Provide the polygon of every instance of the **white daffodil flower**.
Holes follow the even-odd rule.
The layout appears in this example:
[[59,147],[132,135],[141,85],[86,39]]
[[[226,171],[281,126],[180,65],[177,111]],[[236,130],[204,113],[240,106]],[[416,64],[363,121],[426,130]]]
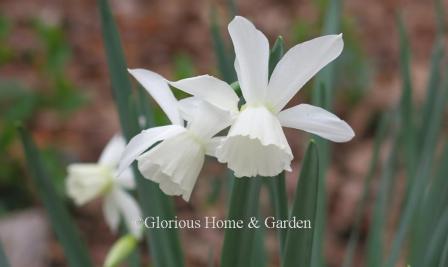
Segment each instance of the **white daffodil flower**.
[[348,124],[331,113],[319,107],[306,104],[302,104],[283,110],[292,97],[321,69],[340,55],[343,48],[342,35],[330,35],[319,37],[297,45],[290,49],[277,64],[268,81],[269,43],[264,34],[245,18],[236,16],[228,26],[228,28],[234,47],[236,56],[235,67],[239,82],[246,104],[238,111],[237,106],[238,98],[229,85],[213,77],[206,75],[185,79],[169,84],[206,101],[233,114],[237,114],[227,136],[217,148],[216,156],[221,163],[228,163],[228,167],[234,171],[237,177],[252,177],[257,175],[268,176],[275,176],[283,170],[290,170],[290,164],[293,157],[290,147],[285,137],[282,126],[303,130],[335,142],[345,142],[351,140],[354,136],[354,132]]
[[[198,176],[203,165],[206,154],[213,155],[220,138],[211,138],[217,133],[230,125],[230,117],[226,111],[219,109],[204,101],[197,101],[191,98],[178,102],[169,87],[166,79],[156,73],[142,69],[134,69],[129,71],[157,102],[170,120],[172,125],[156,127],[144,130],[130,140],[120,161],[119,168],[119,173],[129,167],[132,162],[137,159],[139,169],[143,176],[159,184],[160,189],[167,195],[181,195],[185,202],[189,200]],[[182,117],[189,123],[184,128],[184,121]],[[160,141],[154,148],[150,148]]]
[[118,162],[125,147],[125,141],[122,136],[116,134],[108,143],[102,153],[97,163],[84,163],[72,164],[68,166],[68,176],[66,182],[66,190],[69,197],[72,198],[76,205],[81,206],[99,197],[103,197],[103,214],[107,223],[113,232],[117,232],[119,225],[120,217],[122,217],[128,229],[136,238],[140,239],[142,235],[142,227],[136,223],[137,219],[141,218],[141,212],[137,202],[126,190],[135,188],[134,178],[132,172],[128,167],[119,177],[117,172]]

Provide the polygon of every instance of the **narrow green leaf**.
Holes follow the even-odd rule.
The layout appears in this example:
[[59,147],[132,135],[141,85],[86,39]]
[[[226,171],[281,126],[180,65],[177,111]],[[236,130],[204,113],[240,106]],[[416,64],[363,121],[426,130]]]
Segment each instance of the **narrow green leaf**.
[[85,246],[76,227],[73,222],[74,220],[70,218],[69,213],[64,205],[64,201],[56,192],[50,176],[44,166],[40,155],[28,132],[23,127],[19,126],[18,128],[20,135],[27,163],[27,165],[39,194],[49,217],[51,223],[58,239],[64,249],[64,253],[67,259],[69,266],[74,267],[85,267],[92,266],[90,259]]
[[[443,247],[448,235],[448,208],[445,208],[444,214],[437,223],[433,232],[429,241],[426,245],[426,254],[424,260],[424,265],[419,266],[436,266],[440,258],[443,253]],[[419,265],[414,265],[417,266]]]
[[284,41],[282,36],[278,36],[270,52],[269,63],[269,76],[271,75],[277,64],[283,56],[284,52]]
[[[313,103],[326,109],[331,109],[332,107],[334,76],[334,72],[335,64],[333,63],[327,66],[318,73],[315,78],[315,83],[314,88],[312,93]],[[328,5],[328,9],[326,10],[326,14],[324,24],[322,31],[322,35],[333,34],[338,34],[340,30],[341,24],[342,5],[341,0],[332,0]]]
[[[326,180],[326,174],[329,164],[330,152],[331,154],[330,148],[331,149],[328,141],[323,139],[318,136],[312,136],[316,141],[319,151],[319,166],[320,170],[319,175],[319,182],[318,184],[319,188],[317,194],[317,212],[314,225],[313,234],[313,240],[312,259],[310,267],[320,267],[324,266],[323,245],[326,225],[327,207],[326,188],[325,184]],[[327,91],[321,90],[320,96],[325,96]]]
[[373,216],[367,242],[367,267],[375,267],[382,266],[383,258],[383,232],[385,228],[387,215],[387,204],[390,197],[389,195],[391,191],[392,181],[396,170],[398,143],[398,134],[393,133],[395,136],[393,141],[393,145],[390,150],[381,175],[379,187],[373,211]]
[[1,241],[0,244],[0,266],[5,267],[10,267],[10,265],[2,246]]
[[446,27],[445,24],[445,9],[442,0],[434,0],[435,4],[435,8],[437,27],[437,34],[440,36],[445,34]]
[[265,267],[267,266],[269,261],[265,246],[265,229],[262,223],[260,228],[255,230],[255,234],[254,241],[252,247],[252,258],[250,267]]
[[423,208],[427,211],[424,216],[427,218],[426,225],[435,225],[439,221],[443,211],[448,203],[448,179],[445,178],[448,177],[448,164],[446,164],[448,161],[448,144],[445,144],[444,150],[442,156],[440,157],[435,178],[431,181],[429,191],[425,195],[424,203]]
[[[267,183],[270,194],[271,202],[274,209],[275,217],[278,219],[283,220],[288,218],[288,207],[284,172],[273,178],[268,178]],[[283,56],[284,52],[284,42],[283,37],[279,36],[273,46],[270,52],[269,65],[269,75],[271,75],[275,67],[280,60]],[[277,229],[279,242],[280,246],[280,254],[282,257],[286,238],[286,229]]]
[[[313,243],[313,230],[305,228],[308,227],[312,228],[312,224],[315,220],[318,206],[317,206],[319,175],[319,163],[317,147],[313,140],[311,141],[304,158],[302,168],[297,186],[295,197],[290,217],[290,219],[305,220],[304,229],[288,228],[282,267],[311,266],[311,262]],[[310,222],[310,226],[307,226],[306,220]]]
[[228,50],[222,37],[220,29],[220,25],[219,25],[217,12],[215,8],[212,8],[210,12],[210,17],[211,23],[210,27],[211,35],[214,47],[215,55],[218,62],[218,68],[224,80],[225,81],[230,84],[236,80],[236,75],[235,71],[233,67],[234,54]]
[[[130,104],[131,96],[131,84],[129,80],[124,57],[121,47],[119,35],[108,4],[107,0],[98,0],[98,2],[101,18],[103,35],[112,87],[119,114],[120,121],[124,135],[128,140],[140,130],[138,123],[138,113],[135,109],[135,105]],[[183,260],[183,256],[179,241],[177,229],[148,229],[145,233],[149,244],[150,254],[155,266],[160,267],[180,267],[184,265]],[[158,217],[163,220],[167,220],[174,219],[174,214],[173,205],[171,199],[162,193],[156,184],[143,178],[134,164],[134,173],[136,177],[138,198],[145,217]]]
[[[420,128],[419,140],[424,140],[425,130],[428,124],[431,120],[431,114],[436,98],[437,92],[440,86],[441,74],[441,64],[445,54],[444,44],[445,28],[445,17],[443,5],[441,0],[434,0],[434,5],[436,16],[437,31],[436,38],[432,51],[431,62],[431,67],[428,81],[427,90],[425,101],[423,105],[422,112],[422,124]],[[419,147],[421,152],[422,143],[420,141]]]
[[416,160],[416,149],[415,145],[416,143],[413,115],[412,92],[412,88],[410,64],[410,44],[402,18],[400,16],[397,18],[400,40],[400,67],[403,86],[400,106],[401,112],[401,126],[402,131],[401,133],[404,147],[405,165],[407,172],[408,181],[407,188],[407,192],[409,192],[409,188],[413,181],[413,177],[415,176]]
[[425,101],[423,105],[422,112],[422,118],[421,120],[422,124],[420,128],[419,135],[419,151],[422,151],[423,141],[426,139],[425,136],[427,132],[426,130],[428,126],[431,121],[433,109],[437,98],[437,92],[440,87],[440,83],[441,73],[440,74],[442,60],[444,56],[444,43],[442,38],[437,39],[433,49],[431,61],[431,66],[430,73],[428,81],[427,91]]
[[238,14],[238,10],[237,8],[236,1],[234,0],[228,0],[226,1],[228,10],[230,15],[230,19],[234,19],[232,18],[234,17]]
[[[448,93],[448,79],[445,79],[442,89],[437,95],[436,100],[430,121],[427,126],[421,153],[415,153],[415,140],[413,136],[412,119],[411,114],[403,114],[411,111],[409,106],[402,109],[405,133],[403,133],[404,137],[406,167],[408,171],[407,196],[405,200],[403,212],[392,244],[386,266],[394,267],[399,258],[402,247],[410,227],[412,227],[411,258],[412,263],[421,261],[423,256],[419,242],[424,242],[421,238],[427,236],[422,227],[426,227],[420,216],[417,216],[426,185],[429,181],[428,177],[431,177],[431,168],[432,162],[435,156],[435,150],[441,125],[443,118],[443,113]],[[409,99],[401,103],[407,106],[411,105]],[[404,28],[401,23],[400,30],[404,36]],[[414,155],[408,155],[408,153],[414,153]],[[406,40],[402,37],[402,42]],[[406,98],[410,98],[409,93]],[[403,95],[403,99],[407,96]],[[409,90],[405,87],[404,90]]]
[[[274,211],[275,218],[280,220],[284,220],[288,218],[288,204],[286,191],[285,178],[285,173],[283,172],[275,177],[268,178],[267,182],[271,201]],[[277,229],[278,236],[280,247],[280,259],[283,255],[286,237],[286,233],[287,233],[286,229]]]
[[252,216],[258,218],[259,212],[259,195],[262,177],[250,178],[244,177],[234,179],[229,209],[228,219],[233,221],[242,220],[244,225],[242,229],[226,229],[224,237],[224,241],[221,258],[221,267],[242,267],[253,266],[256,257],[260,257],[260,255],[253,255],[256,237],[256,232],[261,230],[246,227]]
[[448,239],[446,239],[443,249],[443,250],[438,267],[444,267],[448,265]]
[[[420,191],[424,191],[428,184],[431,186],[429,189],[431,193],[423,195],[423,201],[419,201],[417,204],[418,208],[412,222],[410,254],[410,263],[418,266],[422,264],[423,259],[426,249],[423,249],[427,246],[428,239],[433,228],[427,227],[427,225],[433,225],[437,223],[432,214],[437,210],[433,209],[438,205],[438,202],[433,202],[438,196],[438,190],[443,187],[443,181],[434,180],[434,183],[439,183],[439,189],[432,186],[431,181],[427,178],[432,176],[431,169],[431,162],[426,163],[426,158],[433,159],[435,152],[442,123],[444,110],[448,94],[448,79],[445,79],[444,85],[436,93],[429,122],[425,124],[425,132],[419,159],[420,164],[418,168],[425,168],[419,172],[418,172],[422,177],[418,179],[424,179],[421,183],[425,185]],[[418,194],[425,194],[422,192]]]
[[[326,195],[325,183],[326,173],[328,168],[330,155],[330,147],[328,141],[325,140],[317,136],[313,136],[319,148],[319,162],[320,166],[318,198],[317,200],[318,210],[314,226],[314,237],[311,267],[319,267],[324,266],[323,245],[325,232],[326,212]],[[319,72],[316,76],[312,93],[312,103],[317,106],[330,110],[332,109],[332,103],[334,87],[334,73],[335,63],[331,63]],[[323,34],[335,34],[339,33],[341,24],[342,4],[342,0],[331,0],[326,11],[324,25],[322,31]]]
[[368,199],[369,199],[370,194],[369,194],[373,177],[374,177],[375,171],[377,167],[380,154],[380,149],[387,132],[388,119],[388,115],[384,114],[381,118],[379,125],[376,131],[372,155],[368,171],[365,178],[361,200],[356,207],[355,220],[352,232],[351,233],[346,253],[344,258],[343,267],[351,267],[353,263],[353,259],[355,254],[355,250],[357,246],[359,239],[361,224],[362,219]]
[[137,133],[131,130],[135,127],[135,121],[130,120],[129,108],[128,106],[132,87],[127,75],[127,66],[125,62],[125,58],[121,47],[119,35],[108,4],[108,0],[98,0],[98,4],[101,17],[101,20],[103,39],[108,65],[113,95],[118,107],[119,115],[122,128],[127,139],[128,139]]

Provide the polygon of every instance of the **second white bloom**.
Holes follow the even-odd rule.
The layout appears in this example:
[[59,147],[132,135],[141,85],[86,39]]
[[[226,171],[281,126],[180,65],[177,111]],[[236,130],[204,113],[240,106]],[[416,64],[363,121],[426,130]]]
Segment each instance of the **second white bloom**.
[[[161,190],[168,195],[181,195],[184,200],[189,200],[198,176],[202,168],[206,154],[214,155],[219,138],[211,138],[230,124],[230,116],[227,112],[203,101],[193,101],[187,100],[178,102],[171,91],[166,80],[156,73],[141,69],[134,69],[129,72],[139,81],[158,103],[171,121],[172,125],[151,128],[143,131],[130,140],[121,159],[119,171],[125,170],[136,158],[138,162],[138,168],[144,177],[158,183]],[[185,128],[183,117],[189,122]],[[156,147],[150,148],[159,142]]]

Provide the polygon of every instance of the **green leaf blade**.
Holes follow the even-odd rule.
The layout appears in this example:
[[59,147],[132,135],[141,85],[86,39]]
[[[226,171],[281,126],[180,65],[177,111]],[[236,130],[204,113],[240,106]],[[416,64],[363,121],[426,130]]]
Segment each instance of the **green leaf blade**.
[[[299,180],[297,185],[296,194],[291,213],[290,219],[297,218],[297,219],[310,220],[312,225],[315,220],[318,208],[317,203],[319,186],[318,185],[320,181],[319,176],[319,163],[317,147],[313,140],[311,141],[304,158]],[[313,245],[314,241],[314,235],[312,229],[299,229],[289,228],[287,232],[285,249],[283,259],[284,259],[282,267],[311,266]]]
[[[132,88],[126,68],[127,68],[120,42],[120,38],[113,18],[107,0],[98,0],[98,6],[100,11],[105,49],[114,97],[118,110],[122,130],[127,140],[140,131],[138,120],[138,113],[134,104],[132,96]],[[151,258],[155,266],[160,267],[180,267],[184,266],[183,255],[180,245],[178,233],[177,229],[146,229],[145,234],[148,241]],[[142,177],[134,163],[133,168],[137,184],[137,192],[144,217],[158,217],[162,220],[171,220],[175,218],[173,204],[170,198],[161,192],[157,184]],[[150,118],[152,113],[148,112],[146,122],[152,122],[154,118]]]
[[228,219],[233,221],[242,220],[244,225],[242,229],[226,229],[224,239],[221,258],[221,267],[241,267],[254,266],[255,263],[260,255],[255,254],[254,251],[260,251],[254,249],[255,243],[257,239],[257,232],[261,229],[248,228],[247,225],[251,217],[258,217],[259,213],[259,195],[262,178],[258,177],[252,178],[243,177],[234,179],[228,216]]
[[359,240],[362,217],[369,198],[370,194],[369,194],[372,182],[378,163],[380,156],[380,151],[381,145],[385,138],[387,131],[388,121],[388,117],[385,113],[381,119],[375,135],[374,145],[371,159],[369,168],[365,178],[361,200],[358,204],[356,208],[355,218],[355,222],[350,237],[346,253],[344,257],[343,267],[352,267],[356,248]]
[[277,64],[283,56],[284,54],[284,40],[282,36],[278,36],[270,52],[269,63],[269,76],[271,75]]
[[[313,267],[321,267],[325,265],[323,259],[323,246],[325,233],[326,211],[326,193],[325,183],[326,173],[329,165],[329,161],[331,150],[329,142],[317,136],[313,136],[318,145],[319,151],[320,171],[318,197],[317,203],[318,207],[318,211],[314,227],[314,236],[312,260],[310,266]],[[314,86],[312,93],[312,103],[317,106],[321,107],[328,110],[332,109],[334,85],[335,63],[331,63],[319,72],[315,77]],[[330,34],[335,34],[339,33],[341,25],[342,4],[342,0],[329,1],[322,32],[323,35]]]
[[47,171],[44,167],[41,157],[30,135],[24,128],[20,126],[19,131],[28,167],[36,187],[49,217],[51,223],[58,239],[64,249],[64,253],[67,259],[69,266],[74,267],[87,267],[92,266],[90,258],[86,250],[85,245],[81,239],[77,229],[65,206],[63,205],[64,201],[60,196],[58,196]]
[[220,25],[218,19],[216,8],[212,8],[210,12],[211,25],[210,26],[210,31],[214,48],[215,55],[217,60],[219,72],[220,72],[224,80],[225,81],[230,84],[236,80],[236,75],[235,71],[233,67],[233,60],[235,57],[233,53],[229,51],[222,37],[220,29]]

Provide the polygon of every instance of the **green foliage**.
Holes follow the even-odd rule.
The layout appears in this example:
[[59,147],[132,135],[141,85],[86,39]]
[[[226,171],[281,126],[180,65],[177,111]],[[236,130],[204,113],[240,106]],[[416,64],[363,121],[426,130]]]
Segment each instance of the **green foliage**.
[[86,103],[86,99],[79,89],[67,75],[67,69],[69,61],[71,58],[71,48],[65,37],[63,29],[58,25],[50,25],[36,19],[33,23],[33,27],[36,33],[38,40],[43,47],[43,51],[36,55],[35,60],[36,67],[40,70],[40,76],[47,82],[43,82],[41,90],[48,92],[41,100],[42,104],[48,107],[55,109],[64,116],[68,116],[72,112]]
[[380,155],[380,148],[386,136],[387,132],[387,128],[390,123],[386,114],[382,116],[382,117],[375,134],[374,146],[370,163],[364,182],[361,200],[358,203],[356,209],[354,226],[350,236],[349,242],[347,246],[347,250],[344,258],[343,267],[351,267],[353,264],[353,259],[355,254],[355,250],[358,244],[360,236],[362,218],[363,218],[370,194],[369,194],[373,179],[377,168]]
[[[296,190],[295,197],[292,208],[290,219],[294,217],[300,219],[309,220],[312,228],[312,222],[315,222],[317,211],[320,208],[317,204],[317,199],[319,187],[318,185],[320,181],[319,176],[319,166],[318,151],[313,140],[312,140],[308,148],[303,161],[300,175]],[[297,229],[291,228],[287,230],[286,241],[283,258],[283,267],[307,266],[311,266],[313,252],[312,251],[315,247],[313,246],[314,240],[314,233],[308,229]]]
[[[372,69],[369,61],[360,41],[360,37],[356,23],[352,17],[341,14],[339,15],[335,13],[341,12],[340,1],[319,0],[312,3],[317,11],[318,17],[313,21],[308,20],[298,17],[293,24],[292,37],[294,43],[300,43],[323,34],[334,34],[343,33],[344,45],[344,50],[341,56],[337,60],[337,68],[332,69],[333,75],[332,88],[329,92],[334,91],[340,100],[351,107],[356,105],[360,101],[367,91],[367,85],[371,78]],[[317,97],[314,88],[312,92],[314,100]],[[307,92],[310,86],[308,85],[304,91]],[[318,30],[323,28],[323,32]],[[334,97],[329,94],[328,97]],[[332,13],[328,17],[329,12]],[[328,82],[324,85],[328,86]],[[332,21],[335,23],[328,22]]]
[[[398,121],[395,125],[395,136],[389,158],[386,160],[375,206],[367,250],[367,266],[384,266],[391,267],[395,266],[401,257],[406,256],[406,261],[411,266],[444,266],[446,259],[446,236],[448,232],[448,209],[446,209],[448,187],[446,163],[448,159],[447,147],[439,161],[437,155],[437,147],[442,136],[446,143],[446,138],[442,134],[442,130],[448,95],[448,79],[442,73],[442,59],[444,55],[443,40],[443,31],[439,30],[437,39],[434,45],[426,97],[421,108],[414,105],[412,98],[411,66],[410,61],[411,52],[403,21],[399,19],[398,24],[400,36],[400,61],[403,87],[402,94],[397,112]],[[383,248],[386,241],[382,238],[385,234],[389,207],[388,203],[394,200],[392,179],[395,179],[398,168],[397,159],[402,157],[406,178],[406,186],[397,225],[392,232],[392,241],[386,254]],[[436,161],[440,162],[436,172],[434,166]],[[439,13],[438,24],[443,19]]]
[[196,72],[194,64],[191,58],[191,57],[186,54],[182,53],[178,54],[174,57],[174,80],[178,80],[191,77],[195,75]]
[[[272,205],[274,209],[275,218],[282,220],[288,218],[288,207],[286,190],[285,179],[285,174],[284,172],[272,178],[268,178],[267,183],[270,195]],[[271,75],[277,64],[283,56],[284,52],[284,40],[280,35],[276,40],[270,52],[269,65],[269,75]],[[280,247],[280,254],[283,256],[284,249],[286,237],[286,229],[278,229],[278,235]]]
[[271,75],[277,64],[283,56],[284,52],[284,41],[282,36],[279,36],[276,40],[270,52],[269,63],[269,75]]
[[230,52],[226,44],[223,39],[220,29],[220,25],[218,19],[216,8],[212,8],[210,14],[211,25],[210,27],[211,35],[214,47],[215,54],[217,61],[219,71],[222,76],[223,80],[229,83],[233,83],[236,79],[236,74],[233,66],[234,56],[233,52]]
[[[38,81],[34,86],[37,88],[30,88],[10,77],[6,80],[0,78],[0,111],[2,115],[0,122],[0,191],[2,192],[0,200],[0,212],[24,208],[31,204],[32,196],[26,184],[23,167],[17,157],[8,155],[14,155],[14,143],[16,139],[15,122],[20,121],[27,125],[33,123],[41,111],[54,112],[56,119],[60,123],[85,103],[86,99],[79,89],[67,75],[67,68],[70,58],[71,49],[65,37],[64,32],[60,25],[48,25],[39,20],[34,20],[30,25],[26,24],[37,39],[38,49],[28,51],[31,59],[30,65],[35,71]],[[19,52],[8,44],[10,35],[15,26],[5,16],[0,16],[0,64],[11,64],[20,59]],[[51,149],[44,149],[42,157],[44,162],[50,168],[51,177],[55,179],[56,187],[59,194],[63,193],[63,176],[64,166],[58,150]],[[11,56],[3,57],[3,51],[7,48]]]
[[[354,223],[344,260],[343,267],[352,267],[360,242],[361,226],[369,199],[374,196],[373,208],[366,247],[365,265],[371,267],[383,266],[394,267],[402,256],[410,266],[446,266],[448,261],[448,207],[448,166],[448,144],[443,131],[448,91],[448,81],[444,59],[444,17],[442,3],[437,0],[438,34],[433,50],[426,97],[421,108],[412,102],[413,88],[411,76],[411,51],[404,24],[400,19],[398,23],[400,42],[400,67],[403,85],[401,100],[393,110],[384,112],[378,125],[369,169],[366,175],[361,199],[356,209]],[[221,257],[221,266],[228,267],[249,266],[258,267],[269,266],[265,245],[266,229],[246,227],[252,217],[260,219],[260,192],[262,184],[267,186],[275,218],[282,220],[294,217],[309,219],[314,229],[277,229],[281,266],[325,267],[324,251],[326,215],[326,200],[325,179],[331,156],[331,146],[318,136],[310,144],[305,155],[290,215],[286,191],[285,173],[269,178],[230,178],[228,182],[231,193],[227,218],[231,220],[242,220],[246,225],[241,229],[226,229]],[[6,151],[14,139],[15,120],[30,122],[38,111],[44,107],[66,114],[80,106],[83,101],[74,84],[65,74],[71,51],[61,28],[37,21],[33,24],[43,48],[43,60],[36,60],[45,82],[45,94],[41,95],[14,82],[0,82],[0,111],[2,115],[0,142],[1,153]],[[317,34],[315,29],[321,27],[323,34],[344,32],[345,50],[337,65],[330,64],[316,76],[312,94],[312,103],[331,110],[336,97],[335,88],[344,89],[344,102],[354,106],[363,97],[369,75],[369,67],[357,37],[353,22],[342,15],[342,1],[315,0],[321,18],[314,22],[299,21],[295,29],[296,39],[302,41]],[[134,90],[129,78],[117,28],[106,0],[98,0],[105,48],[113,93],[124,135],[129,139],[142,129],[167,123],[167,117],[153,104],[141,86]],[[88,256],[59,194],[64,175],[59,167],[50,170],[50,166],[61,166],[58,151],[50,148],[45,153],[39,153],[27,132],[21,129],[21,136],[30,170],[34,181],[71,266],[91,266]],[[152,263],[158,267],[174,267],[185,266],[177,229],[149,229],[145,232]],[[172,200],[163,194],[156,184],[143,178],[134,166],[137,182],[137,191],[144,216],[158,216],[162,219],[174,219],[174,212]],[[219,71],[224,79],[241,95],[233,66],[234,55],[222,36],[217,11],[212,8],[210,29]],[[19,192],[2,187],[4,183],[19,183],[7,178],[18,176],[9,170],[20,165],[18,161],[1,156],[0,173],[7,174],[0,179],[2,200],[13,202],[3,192]],[[174,56],[174,79],[182,79],[193,75],[196,71],[191,58],[184,54]],[[4,17],[0,17],[0,65],[12,58],[4,55],[6,41],[12,26]],[[278,37],[270,52],[269,69],[270,74],[284,53],[284,40]],[[211,184],[210,205],[216,202],[227,182],[216,179]],[[397,200],[397,178],[404,173],[406,178],[405,196]],[[391,204],[397,202],[401,204],[399,217],[391,217]],[[227,1],[231,17],[237,13],[235,1]],[[378,176],[376,193],[371,195],[374,176]],[[131,251],[126,249],[117,254],[121,261]],[[446,144],[439,158],[437,147],[442,141]],[[392,231],[388,226],[391,219],[397,219]],[[386,235],[390,236],[391,243],[385,251]],[[6,265],[0,247],[0,266]],[[0,209],[15,209],[0,202]],[[134,260],[131,266],[138,266],[137,249]],[[380,156],[385,147],[387,156],[383,161]],[[176,97],[186,96],[176,91]]]
[[[314,136],[319,149],[319,167],[320,165],[319,180],[317,194],[317,211],[315,219],[313,232],[314,236],[313,239],[311,260],[310,267],[320,267],[324,265],[323,254],[323,247],[325,232],[326,212],[327,212],[325,180],[329,163],[330,151],[329,142],[317,136]],[[312,102],[317,106],[330,110],[332,109],[333,101],[333,96],[335,68],[335,64],[332,63],[319,72],[315,79],[314,87],[312,93]],[[330,1],[330,2],[326,10],[326,17],[323,26],[322,33],[327,34],[331,33],[334,34],[339,32],[342,7],[341,0]]]
[[40,154],[27,131],[23,127],[19,127],[20,135],[24,151],[26,157],[27,165],[39,194],[47,212],[52,225],[57,237],[64,249],[64,253],[71,267],[87,267],[92,266],[90,259],[85,246],[80,237],[79,233],[74,224],[74,220],[70,216],[64,204],[64,202],[57,193],[53,185],[53,182],[45,167]]
[[[261,229],[249,228],[245,225],[242,229],[226,229],[224,237],[224,241],[221,258],[221,267],[244,267],[251,266],[256,267],[257,259],[262,256],[258,253],[254,253],[254,247],[256,247],[256,237],[257,233]],[[251,217],[259,218],[259,196],[261,181],[262,177],[250,178],[245,177],[243,178],[235,178],[233,184],[229,209],[227,218],[234,221],[241,220],[246,224],[249,222]]]
[[[412,107],[405,107],[403,114],[403,118],[404,124],[408,124],[405,130],[405,139],[404,150],[406,167],[408,171],[408,189],[403,211],[401,215],[396,234],[391,247],[389,256],[385,265],[391,267],[395,265],[399,258],[403,244],[412,225],[413,218],[416,218],[417,223],[412,233],[417,233],[427,227],[425,223],[418,223],[418,220],[424,219],[419,216],[415,217],[418,213],[418,208],[425,191],[428,185],[428,179],[431,175],[431,168],[432,162],[435,158],[435,150],[443,117],[443,113],[446,101],[448,88],[448,80],[446,80],[442,87],[439,95],[435,104],[430,124],[426,128],[427,133],[425,137],[421,154],[416,153],[417,149],[415,139],[415,134],[410,123],[414,121],[412,115]],[[409,93],[405,93],[411,87],[409,75],[404,75],[404,92],[403,97],[410,98]],[[418,257],[411,255],[412,264],[418,265]],[[409,62],[404,60],[404,68],[409,70]],[[408,99],[401,105],[412,105]],[[421,242],[423,238],[415,238],[413,242]],[[402,46],[402,50],[406,51],[406,47]],[[410,252],[421,253],[415,250]],[[402,23],[399,28],[403,29]],[[414,154],[407,155],[411,152]],[[402,34],[405,31],[401,30]]]
[[7,40],[11,32],[11,25],[7,18],[1,14],[0,15],[0,66],[9,61],[13,56],[13,52],[12,48],[8,45]]
[[[107,0],[99,0],[98,4],[101,20],[102,30],[113,94],[117,107],[123,134],[127,140],[128,140],[141,130],[138,123],[138,113],[133,104],[136,101],[132,97],[132,88],[128,76],[124,55],[121,47],[119,35],[113,18]],[[145,233],[154,265],[160,267],[180,267],[184,265],[183,256],[179,241],[179,237],[177,229],[148,229]],[[137,187],[137,192],[144,217],[151,216],[158,216],[163,220],[167,220],[174,219],[174,213],[172,203],[170,198],[161,192],[156,184],[142,177],[134,163],[134,173],[136,177]],[[153,118],[146,118],[146,121],[153,121]]]

